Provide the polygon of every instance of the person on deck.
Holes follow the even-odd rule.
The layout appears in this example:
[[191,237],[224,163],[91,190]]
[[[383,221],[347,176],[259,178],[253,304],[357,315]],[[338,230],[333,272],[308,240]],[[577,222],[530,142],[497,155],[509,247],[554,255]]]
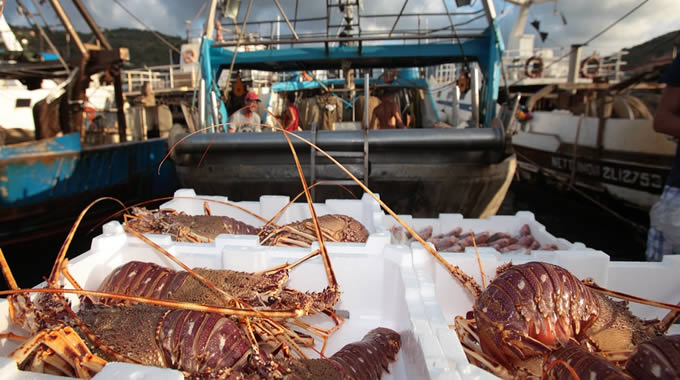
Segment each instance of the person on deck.
[[[676,152],[673,165],[665,187],[660,199],[650,210],[650,224],[646,254],[648,261],[662,261],[663,255],[672,254],[680,254],[680,143]],[[680,53],[673,61],[670,66],[659,80],[666,85],[655,115],[653,127],[657,132],[667,134],[677,138],[680,137]]]
[[248,92],[245,97],[245,107],[231,115],[229,122],[228,133],[241,132],[262,132],[261,123],[261,119],[257,111],[258,106],[261,100],[255,92]]
[[393,129],[397,127],[402,128],[406,128],[406,127],[402,120],[399,106],[394,101],[392,92],[386,91],[381,98],[381,103],[373,111],[371,121],[368,125],[375,126],[375,121],[377,118],[379,129]]
[[294,92],[289,92],[286,96],[286,108],[281,116],[282,124],[286,131],[300,131],[301,129],[299,126],[300,120],[299,111],[295,105],[295,101],[296,97]]

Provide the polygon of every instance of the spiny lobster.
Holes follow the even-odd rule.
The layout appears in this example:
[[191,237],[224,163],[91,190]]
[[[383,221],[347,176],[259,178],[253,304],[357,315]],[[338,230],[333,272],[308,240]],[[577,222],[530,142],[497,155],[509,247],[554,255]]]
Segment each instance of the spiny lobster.
[[[277,269],[265,274],[252,276],[266,281],[261,288],[238,286],[227,290],[235,291],[224,302],[225,307],[213,308],[182,302],[173,302],[166,299],[197,300],[184,298],[202,285],[186,272],[176,272],[149,263],[132,262],[116,270],[104,281],[102,288],[110,290],[130,290],[167,300],[155,300],[112,293],[84,291],[75,283],[76,292],[83,295],[78,312],[73,312],[68,303],[60,294],[69,290],[51,289],[55,294],[39,297],[36,306],[25,293],[13,295],[10,302],[12,321],[36,333],[12,355],[22,368],[72,376],[89,377],[102,368],[108,359],[180,369],[190,378],[339,378],[355,378],[378,379],[391,361],[395,360],[400,346],[399,334],[389,329],[381,328],[373,330],[360,342],[349,344],[329,358],[309,359],[297,348],[296,341],[306,341],[304,335],[288,329],[275,320],[282,317],[293,318],[300,315],[300,310],[271,311],[271,307],[281,303],[266,299],[265,294],[270,291],[274,300],[279,285],[287,279],[287,268]],[[198,270],[203,277],[214,281],[219,271]],[[209,289],[199,289],[198,302],[208,299]],[[17,288],[7,268],[5,273],[11,286]],[[237,295],[257,305],[257,309],[245,304]],[[146,273],[143,281],[133,272]],[[243,278],[243,273],[229,272],[234,276]],[[115,299],[129,301],[125,304],[111,301]],[[63,273],[72,281],[70,274],[62,268]],[[295,293],[312,299],[308,293]],[[291,347],[298,357],[290,356]],[[54,284],[52,275],[47,283]],[[97,303],[97,298],[106,303]]]
[[[461,317],[455,318],[459,336],[469,358],[503,377],[513,377],[524,371],[534,375],[540,374],[540,366],[545,356],[572,342],[579,342],[593,351],[611,353],[630,353],[636,346],[665,331],[676,316],[676,311],[662,322],[641,320],[630,313],[624,302],[616,302],[598,292],[593,291],[564,268],[547,263],[531,262],[526,264],[506,267],[476,299],[473,308],[474,320],[466,320]],[[482,352],[474,349],[478,344]],[[672,304],[662,306],[673,308]]]
[[[313,241],[317,240],[313,222],[311,218],[281,226],[277,226],[270,223],[258,228],[226,216],[200,215],[193,216],[171,210],[159,210],[153,211],[133,206],[132,211],[133,215],[126,215],[126,229],[142,233],[171,234],[176,241],[195,242],[213,242],[216,236],[220,234],[237,234],[258,235],[262,245],[276,245],[309,247]],[[329,214],[318,217],[322,233],[325,239],[332,242],[366,242],[369,235],[368,231],[358,220],[345,215]]]
[[552,353],[545,362],[544,377],[551,379],[564,379],[570,377],[575,377],[581,379],[590,379],[595,376],[599,379],[619,379],[623,380],[634,379],[641,380],[680,379],[680,335],[654,337],[638,345],[630,357],[625,362],[625,369],[617,366],[598,353],[591,353],[583,346],[572,343]]
[[122,361],[177,369],[185,373],[187,378],[219,379],[224,378],[272,379],[277,378],[302,379],[324,379],[330,376],[341,379],[379,379],[391,361],[395,360],[401,344],[399,334],[390,329],[378,328],[371,331],[359,342],[347,345],[327,359],[287,358],[263,345],[249,339],[242,323],[235,319],[216,313],[166,308],[148,305],[112,306],[88,303],[70,318],[51,319],[54,325],[46,323],[49,319],[43,319],[43,329],[18,348],[12,355],[22,369],[87,378],[101,370],[108,360]]

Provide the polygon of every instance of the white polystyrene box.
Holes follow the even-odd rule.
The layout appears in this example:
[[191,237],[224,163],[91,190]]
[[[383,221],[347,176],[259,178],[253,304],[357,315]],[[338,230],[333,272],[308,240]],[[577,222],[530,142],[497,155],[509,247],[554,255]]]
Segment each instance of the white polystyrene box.
[[[636,296],[678,305],[680,298],[680,256],[666,256],[663,262],[611,262],[608,255],[600,251],[588,250],[540,251],[529,254],[500,254],[490,248],[479,248],[479,259],[486,277],[486,285],[494,277],[497,266],[510,262],[517,265],[533,261],[546,262],[564,267],[580,279],[590,278],[603,287]],[[470,365],[463,351],[455,331],[448,326],[455,324],[455,316],[465,316],[467,312],[472,310],[474,299],[433,255],[420,245],[413,243],[411,246],[413,262],[428,320],[452,368],[466,368]],[[476,255],[468,251],[464,253],[440,252],[444,260],[459,267],[463,272],[473,277],[478,284],[482,284],[480,266]],[[669,311],[630,302],[630,309],[637,316],[644,319],[661,318]],[[482,370],[485,374],[482,378],[496,378]],[[675,328],[668,333],[677,333],[680,329]]]
[[[520,211],[513,215],[497,215],[482,219],[464,218],[462,214],[452,214],[446,213],[440,214],[438,218],[414,218],[409,215],[397,215],[410,227],[417,233],[429,226],[433,228],[432,235],[447,233],[458,227],[462,228],[464,234],[468,234],[470,230],[476,234],[486,231],[491,233],[502,232],[515,236],[519,234],[521,228],[525,223],[530,227],[532,236],[542,245],[553,244],[561,250],[587,250],[586,246],[581,242],[572,243],[565,239],[556,237],[548,232],[545,226],[536,221],[534,214],[528,211]],[[385,214],[382,223],[383,228],[388,231],[395,226],[402,226],[390,215]],[[466,252],[470,252],[473,247],[466,247]],[[495,252],[494,248],[488,248]],[[536,252],[541,250],[532,250]]]
[[[329,244],[329,252],[342,295],[336,309],[349,312],[349,316],[344,325],[330,337],[325,355],[331,355],[345,344],[359,340],[370,330],[379,326],[392,328],[401,334],[402,345],[398,358],[390,367],[391,374],[384,374],[383,379],[460,379],[458,375],[449,368],[449,364],[427,319],[408,247],[382,246],[380,252],[364,252],[350,244]],[[222,241],[211,244],[174,243],[169,236],[154,235],[150,237],[155,243],[190,267],[228,268],[237,270],[258,271],[296,260],[312,252],[316,248],[265,247],[254,245],[229,245]],[[142,240],[125,233],[119,222],[110,222],[103,226],[103,234],[93,239],[90,250],[69,262],[68,270],[84,289],[96,289],[107,274],[120,265],[132,260],[149,261],[177,269],[177,265]],[[293,269],[287,286],[303,291],[321,291],[328,283],[321,258],[317,256]],[[121,363],[112,364],[99,373],[97,379],[110,380],[134,377],[138,378],[167,380],[182,375],[178,371]],[[0,302],[0,332],[8,331],[10,327],[6,299]],[[42,377],[38,374],[17,371],[10,360],[8,374],[22,380]],[[307,321],[322,328],[331,327],[333,321],[323,316],[306,316]],[[18,346],[17,342],[0,339],[0,354],[6,356]],[[77,298],[69,296],[75,306],[78,302]],[[27,334],[13,327],[14,333]],[[313,351],[307,351],[310,356],[315,357]],[[0,371],[0,376],[7,374]]]

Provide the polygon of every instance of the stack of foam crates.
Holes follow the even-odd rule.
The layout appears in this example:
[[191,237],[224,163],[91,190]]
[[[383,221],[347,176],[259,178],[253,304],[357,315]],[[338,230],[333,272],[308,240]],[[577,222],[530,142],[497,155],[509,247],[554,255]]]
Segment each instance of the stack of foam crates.
[[[353,217],[365,225],[370,234],[366,243],[328,243],[327,247],[342,294],[336,309],[346,312],[349,317],[341,328],[331,336],[325,354],[330,355],[348,343],[360,340],[370,329],[381,326],[394,329],[401,334],[402,347],[397,359],[383,379],[482,379],[495,377],[469,363],[452,328],[456,315],[464,316],[472,309],[473,299],[430,252],[417,242],[395,241],[390,232],[399,222],[384,213],[374,199],[365,194],[360,200],[330,200],[314,205],[317,215],[337,213]],[[486,274],[487,284],[499,265],[510,262],[517,264],[533,261],[543,261],[563,266],[580,278],[592,278],[602,286],[647,298],[673,303],[680,301],[680,271],[680,258],[671,257],[660,263],[612,262],[605,253],[553,236],[529,212],[520,212],[513,216],[496,216],[485,219],[467,219],[458,214],[442,214],[437,218],[415,218],[405,215],[400,218],[417,232],[430,225],[435,235],[460,227],[464,231],[491,231],[517,235],[523,225],[528,225],[534,237],[543,246],[554,245],[557,249],[502,253],[490,247],[468,248],[462,253],[440,252],[441,256],[481,283],[481,270]],[[299,259],[319,248],[316,242],[310,248],[270,247],[261,246],[256,236],[223,234],[217,237],[214,243],[180,243],[165,235],[146,236],[190,267],[224,268],[254,272]],[[96,289],[104,277],[116,267],[132,260],[145,260],[178,269],[177,265],[144,242],[125,232],[119,222],[110,222],[103,227],[103,234],[94,239],[90,250],[69,263],[70,272],[86,289]],[[257,227],[265,222],[251,213],[268,219],[285,209],[276,221],[279,225],[309,218],[307,203],[288,204],[290,198],[283,196],[262,196],[258,202],[235,202],[236,208],[225,197],[201,196],[188,188],[176,191],[175,198],[160,207],[202,216],[206,203],[213,215],[229,216]],[[321,258],[317,256],[291,271],[288,286],[304,291],[319,291],[328,284]],[[179,371],[112,362],[94,378],[107,380],[118,377],[140,377],[156,379],[182,378]],[[2,358],[0,370],[4,378],[40,378],[41,375],[19,372],[11,360]],[[664,310],[633,304],[630,309],[637,315],[646,318],[662,317]],[[0,330],[8,330],[7,302],[0,303]],[[304,317],[310,322],[323,328],[332,326],[329,319],[318,316]],[[4,339],[0,353],[6,355],[17,345]]]

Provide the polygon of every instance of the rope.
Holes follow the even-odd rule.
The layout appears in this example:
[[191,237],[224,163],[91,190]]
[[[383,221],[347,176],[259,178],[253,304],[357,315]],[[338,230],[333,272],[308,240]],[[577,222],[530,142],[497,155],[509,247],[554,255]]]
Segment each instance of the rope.
[[632,221],[626,218],[579,189],[574,185],[568,182],[566,182],[561,178],[547,169],[544,168],[526,156],[519,152],[514,152],[520,157],[538,168],[540,172],[549,176],[568,186],[570,190],[572,190],[586,199],[590,201],[621,221],[628,224],[642,234],[647,234],[647,228]]
[[[237,44],[233,52],[232,60],[229,69],[227,77],[227,81],[226,86],[224,91],[225,97],[228,97],[229,92],[231,83],[231,78],[237,54],[238,54],[238,50],[242,41],[243,34],[244,34],[246,29],[247,23],[253,2],[253,0],[250,0],[248,5],[244,19],[243,26],[239,33]],[[238,24],[234,24],[238,27]]]

